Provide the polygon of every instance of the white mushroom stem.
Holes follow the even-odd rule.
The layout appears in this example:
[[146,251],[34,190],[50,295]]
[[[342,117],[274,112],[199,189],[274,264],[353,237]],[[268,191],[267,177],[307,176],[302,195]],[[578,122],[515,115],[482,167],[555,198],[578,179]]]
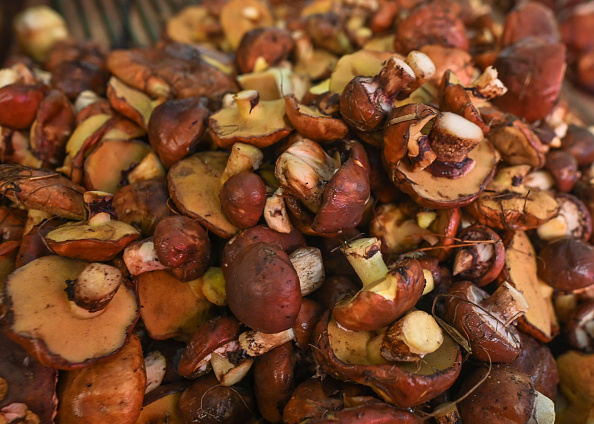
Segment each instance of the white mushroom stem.
[[505,281],[491,296],[480,302],[480,306],[507,326],[512,322],[526,313],[529,308],[528,302],[521,292]]
[[223,184],[232,176],[243,171],[248,171],[257,170],[261,164],[263,159],[263,153],[259,148],[245,143],[235,143],[232,147],[226,166],[221,176],[221,183]]
[[237,106],[239,110],[240,116],[244,119],[248,119],[251,117],[257,116],[261,110],[259,106],[260,97],[258,91],[254,90],[245,90],[240,92],[235,95],[234,99]]
[[308,246],[299,248],[289,255],[289,258],[298,275],[299,279],[302,296],[306,296],[319,288],[324,283],[325,275],[322,255],[320,249]]
[[161,352],[157,351],[153,351],[146,355],[144,358],[146,374],[146,385],[145,394],[151,391],[160,386],[162,382],[166,372],[166,358]]
[[259,356],[285,343],[294,339],[295,336],[293,328],[281,332],[272,334],[263,333],[255,330],[247,331],[241,334],[238,339],[242,349],[244,349],[249,356]]
[[263,214],[268,227],[280,233],[289,233],[292,231],[293,227],[288,215],[283,195],[285,189],[281,188],[278,188],[273,195],[267,198]]
[[365,238],[353,241],[346,244],[341,248],[343,252],[361,280],[364,286],[380,280],[385,277],[389,270],[383,259],[381,252],[381,242],[376,238]]
[[492,259],[493,255],[495,255],[495,250],[492,243],[478,243],[469,246],[458,251],[454,259],[453,272],[454,276],[471,269],[475,264],[486,263]]
[[399,58],[394,56],[389,59],[374,80],[381,87],[388,98],[392,98],[398,94],[402,89],[412,83],[416,78],[415,73],[411,67],[406,62]]

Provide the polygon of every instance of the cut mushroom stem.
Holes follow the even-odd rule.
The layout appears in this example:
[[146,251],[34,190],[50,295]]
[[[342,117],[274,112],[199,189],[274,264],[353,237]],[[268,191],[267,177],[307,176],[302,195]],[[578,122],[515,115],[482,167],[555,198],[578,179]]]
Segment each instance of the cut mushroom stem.
[[381,355],[386,359],[390,361],[414,361],[418,360],[426,355],[435,351],[443,344],[444,338],[443,331],[434,318],[429,314],[420,310],[416,310],[409,313],[388,327],[383,339],[381,349]]
[[232,147],[226,166],[221,176],[221,183],[223,184],[232,176],[240,172],[247,171],[257,170],[261,164],[263,159],[263,153],[259,148],[245,143],[235,143]]
[[490,262],[495,252],[493,244],[483,243],[477,243],[460,250],[457,253],[454,260],[453,271],[453,275],[455,276],[470,270],[476,267],[480,264]]
[[254,90],[245,90],[240,92],[234,96],[234,100],[238,107],[240,115],[244,118],[248,118],[251,116],[256,116],[259,114],[260,110],[259,104],[260,98],[258,91]]
[[396,57],[391,57],[386,63],[378,75],[374,79],[383,90],[387,98],[391,98],[396,95],[405,87],[414,81],[415,81],[416,77],[414,70],[404,61]]
[[376,238],[364,238],[346,244],[341,248],[348,260],[361,280],[364,286],[383,279],[389,271],[381,253],[381,242]]
[[247,331],[239,335],[239,342],[242,349],[244,349],[249,356],[259,356],[289,341],[294,340],[295,336],[294,331],[292,328],[282,331],[278,333],[269,334],[254,330]]
[[404,88],[398,97],[400,98],[404,98],[420,87],[435,74],[436,68],[432,60],[425,54],[419,51],[413,50],[407,56],[405,60],[406,64],[409,65],[415,76],[415,80]]
[[554,402],[549,398],[538,391],[536,391],[536,397],[533,410],[532,416],[529,423],[546,424],[554,424],[556,416]]
[[484,137],[483,132],[479,126],[461,116],[451,112],[442,112],[436,119],[429,136],[431,147],[437,156],[437,160],[441,162],[452,163],[458,163],[467,158],[468,153],[482,141]]
[[490,296],[480,303],[481,307],[507,326],[527,312],[529,308],[528,302],[521,292],[507,282],[505,282]]
[[301,289],[302,296],[305,296],[317,290],[323,283],[325,279],[325,275],[322,255],[320,249],[308,246],[299,248],[289,255],[290,260],[298,275]]
[[119,288],[122,282],[122,275],[119,269],[113,266],[102,263],[95,262],[86,266],[75,280],[66,280],[67,286],[66,290],[69,300],[73,301],[76,305],[91,313],[103,310],[111,300]]

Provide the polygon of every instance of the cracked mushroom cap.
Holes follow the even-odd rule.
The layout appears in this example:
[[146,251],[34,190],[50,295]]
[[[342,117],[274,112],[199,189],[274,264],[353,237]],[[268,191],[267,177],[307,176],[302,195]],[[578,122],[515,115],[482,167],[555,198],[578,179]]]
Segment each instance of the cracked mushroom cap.
[[6,299],[9,306],[8,316],[9,324],[8,334],[40,362],[44,365],[61,369],[73,369],[83,367],[122,348],[129,336],[139,316],[136,294],[125,284],[121,285],[111,300],[103,310],[93,313],[81,308],[74,302],[69,300],[66,291],[68,280],[75,280],[87,264],[81,261],[57,256],[44,256],[17,269],[7,278],[5,289]]

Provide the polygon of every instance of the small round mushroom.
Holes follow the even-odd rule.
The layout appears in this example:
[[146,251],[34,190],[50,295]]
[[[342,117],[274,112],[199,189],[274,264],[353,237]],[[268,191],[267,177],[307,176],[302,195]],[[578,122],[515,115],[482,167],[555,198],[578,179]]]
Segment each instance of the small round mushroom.
[[176,277],[183,281],[193,280],[201,276],[209,266],[210,260],[210,243],[207,232],[198,221],[184,216],[179,215],[164,218],[157,223],[153,236],[155,249],[160,262],[169,268]]
[[227,293],[228,305],[237,318],[251,328],[267,333],[277,333],[291,328],[295,323],[301,304],[301,295],[299,278],[287,254],[275,244],[267,243],[255,243],[243,250],[230,265],[227,275]]
[[262,179],[254,172],[243,171],[231,176],[223,185],[221,189],[220,198],[221,206],[224,214],[234,225],[241,229],[249,228],[256,225],[261,217],[267,200],[266,193],[266,187]]

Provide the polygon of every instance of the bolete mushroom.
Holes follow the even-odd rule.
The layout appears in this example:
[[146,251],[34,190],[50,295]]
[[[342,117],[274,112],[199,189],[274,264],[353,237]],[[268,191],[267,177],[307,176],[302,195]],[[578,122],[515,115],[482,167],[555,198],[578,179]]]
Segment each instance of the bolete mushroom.
[[139,316],[138,306],[135,292],[126,284],[120,284],[119,288],[104,308],[96,312],[90,312],[69,299],[66,290],[68,286],[67,281],[75,281],[88,265],[82,261],[56,256],[44,256],[16,269],[7,279],[5,289],[6,298],[9,306],[9,336],[25,347],[29,353],[44,365],[64,369],[81,368],[99,359],[110,355],[122,348],[128,338]]

